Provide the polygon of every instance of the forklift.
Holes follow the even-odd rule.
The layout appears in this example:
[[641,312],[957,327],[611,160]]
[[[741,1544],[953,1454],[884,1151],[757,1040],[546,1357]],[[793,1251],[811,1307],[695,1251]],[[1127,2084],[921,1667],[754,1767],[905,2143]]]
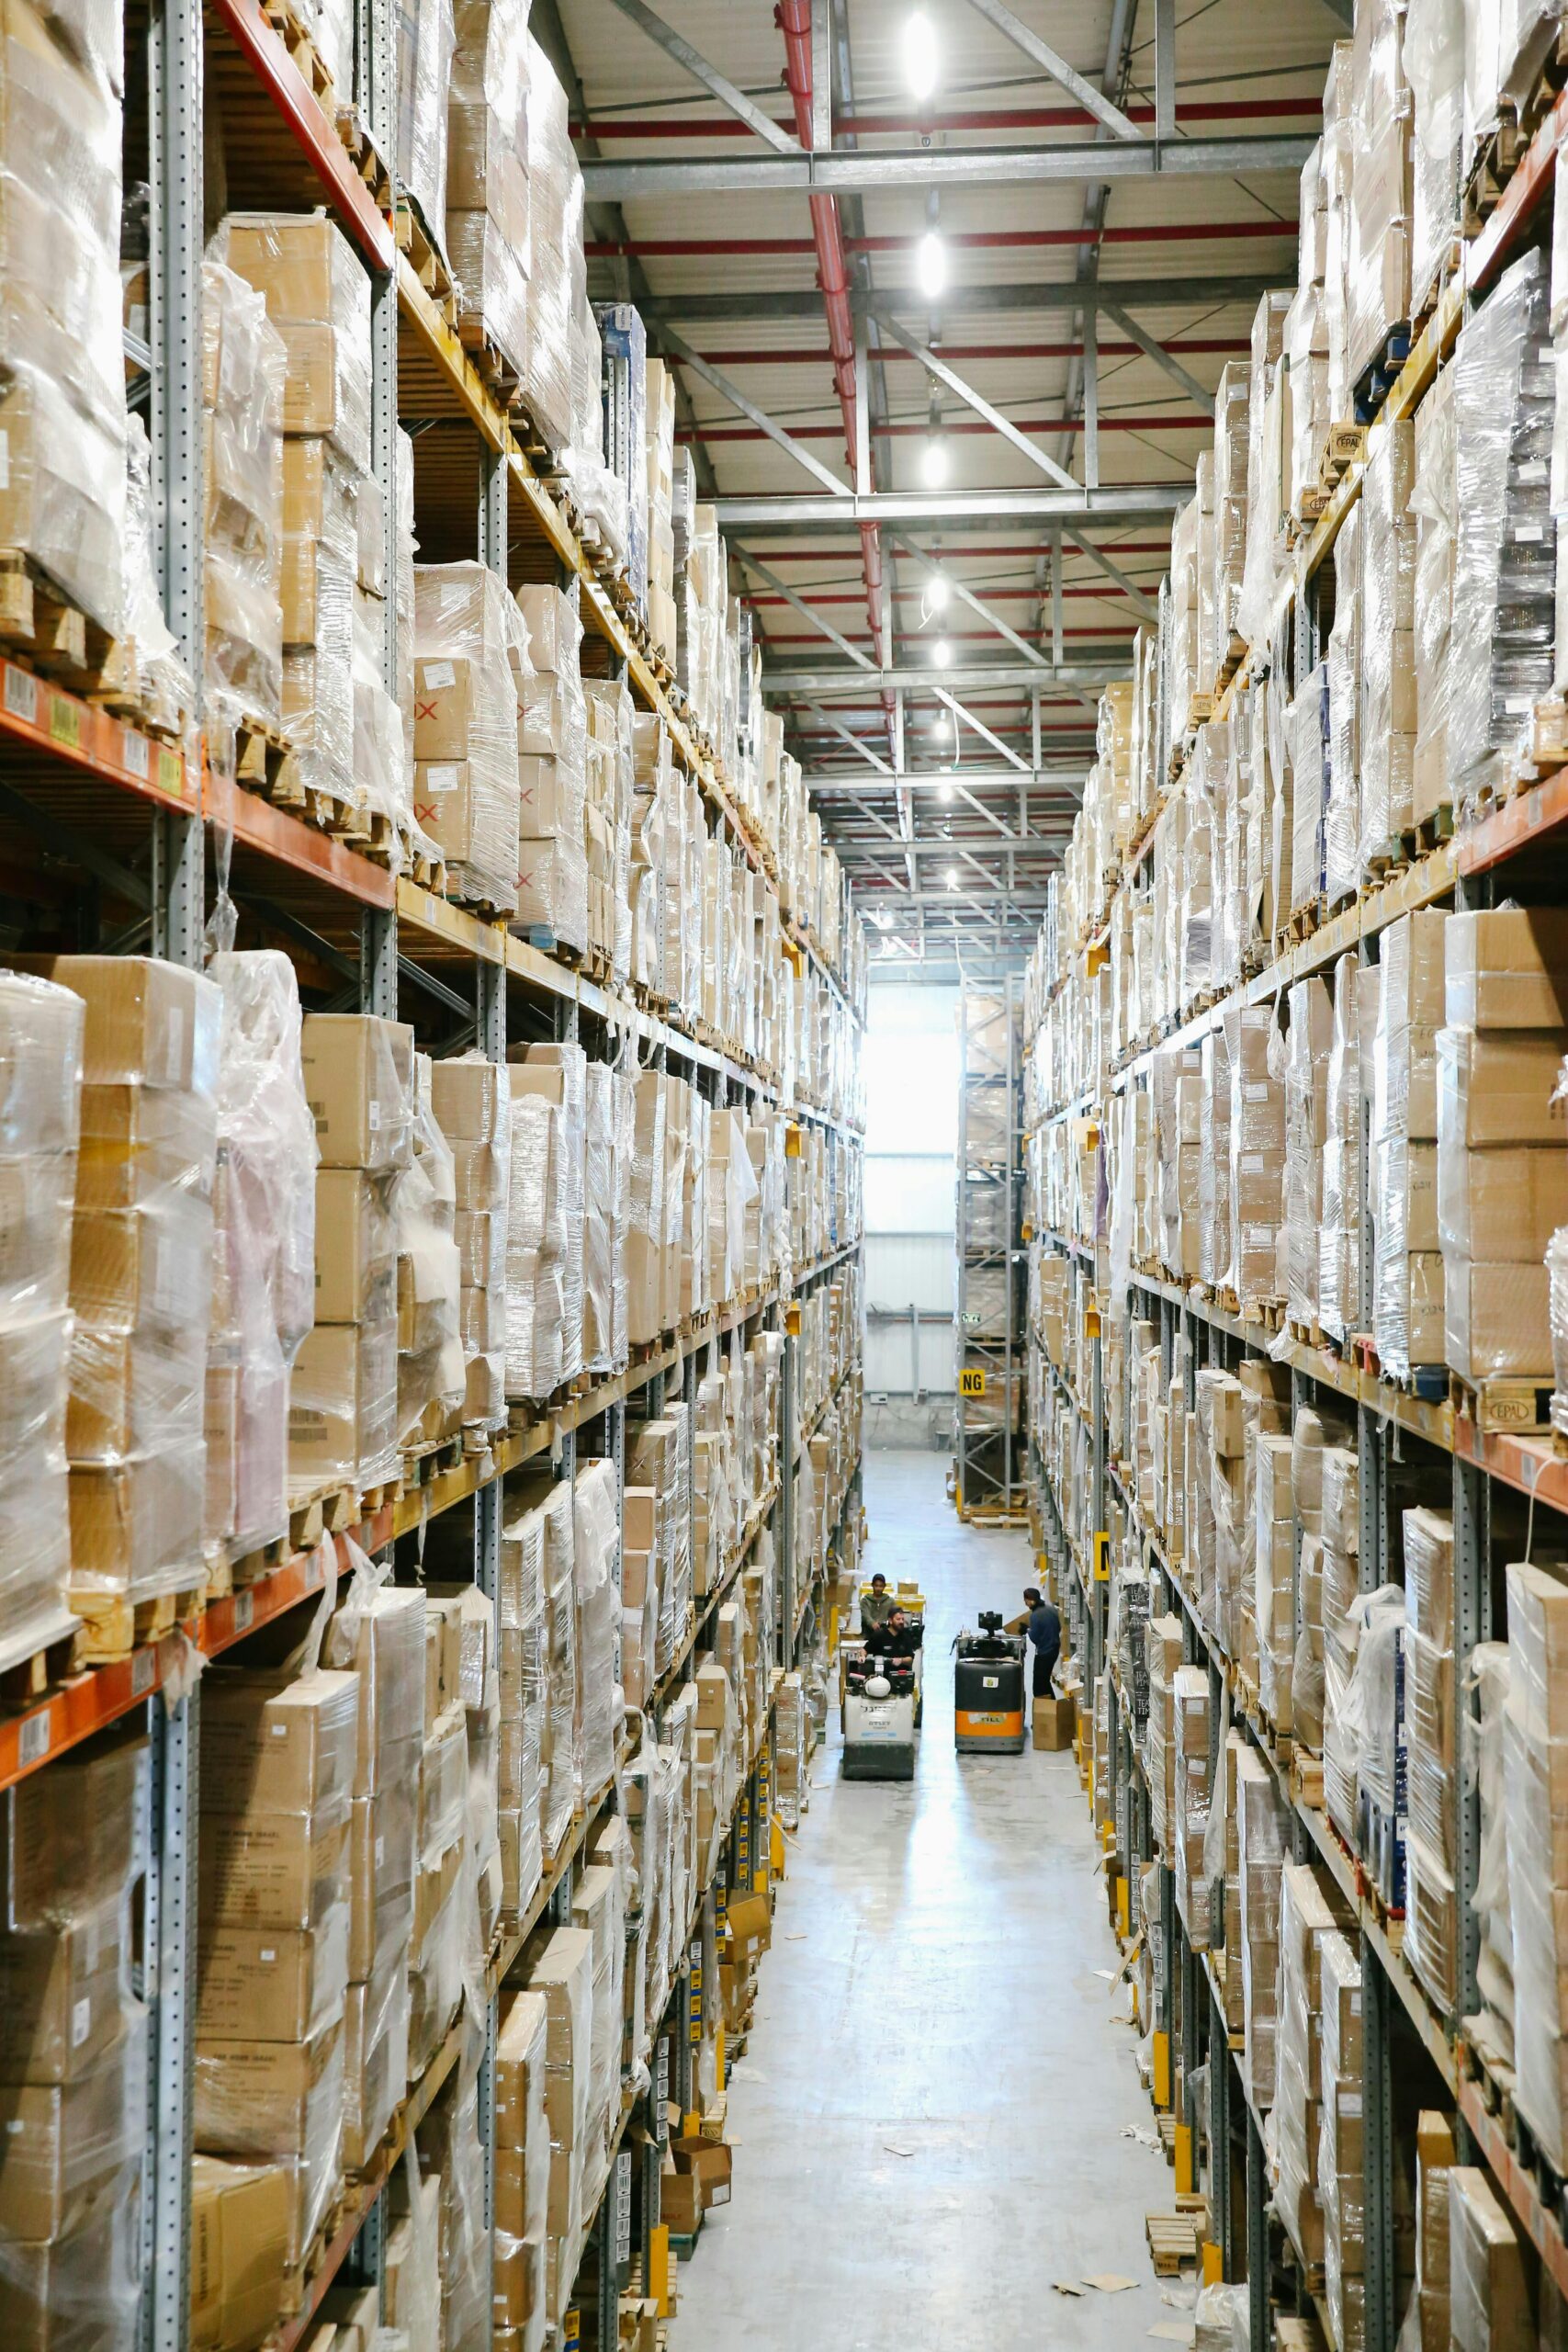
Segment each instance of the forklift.
[[977,1632],[963,1629],[954,1642],[954,1733],[956,1752],[963,1754],[1019,1754],[1025,1747],[1024,1683],[1024,1635],[1005,1631],[1000,1611],[980,1612]]
[[[911,1588],[899,1588],[895,1600],[914,1630],[915,1646],[909,1655],[889,1655],[863,1638],[841,1645],[840,1654],[844,1779],[912,1779],[923,1709],[923,1597]],[[863,1589],[863,1600],[870,1595],[869,1586]]]

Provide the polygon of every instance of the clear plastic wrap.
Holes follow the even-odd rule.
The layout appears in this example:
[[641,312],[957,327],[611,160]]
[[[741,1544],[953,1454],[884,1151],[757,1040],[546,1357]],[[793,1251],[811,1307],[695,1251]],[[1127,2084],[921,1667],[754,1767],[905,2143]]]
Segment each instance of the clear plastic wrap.
[[522,695],[530,674],[527,632],[520,611],[501,578],[481,562],[415,567],[414,815],[447,856],[449,891],[508,915],[516,910],[519,822],[518,724]]
[[1454,370],[1442,369],[1416,413],[1415,469],[1410,503],[1416,531],[1414,637],[1416,739],[1412,782],[1412,819],[1418,825],[1432,818],[1451,797],[1447,757],[1448,665],[1453,615],[1454,577],[1458,532]]
[[282,338],[286,356],[281,430],[290,436],[325,435],[360,474],[370,472],[370,299],[368,277],[344,233],[324,211],[308,215],[230,213],[214,243],[214,254],[265,298],[269,321]]
[[219,952],[209,963],[209,976],[223,992],[218,1098],[211,1335],[206,1374],[207,1539],[234,1553],[260,1548],[287,1531],[288,1385],[292,1363],[313,1321],[317,1146],[302,1074],[300,1007],[294,967],[280,951]]
[[1286,1847],[1286,1811],[1270,1768],[1245,1747],[1236,1753],[1235,1785],[1241,1950],[1246,2047],[1245,2064],[1255,2106],[1261,2110],[1273,2105],[1276,2077],[1277,1990],[1281,1867]]
[[1297,982],[1290,990],[1285,1080],[1283,1237],[1288,1311],[1292,1321],[1311,1326],[1318,1317],[1323,1199],[1323,1148],[1327,1138],[1327,1080],[1333,1041],[1333,1004],[1324,979],[1314,978]]
[[1478,1643],[1471,1652],[1467,1678],[1474,1720],[1473,1755],[1476,1758],[1480,1809],[1480,1847],[1472,1905],[1481,1922],[1481,1948],[1477,1962],[1478,1986],[1492,2035],[1503,2062],[1513,2064],[1515,2006],[1505,1784],[1504,1723],[1511,1679],[1511,1656],[1506,1642]]
[[[524,1227],[540,1236],[539,1257],[558,1283],[558,1319],[554,1340],[561,1358],[556,1382],[576,1378],[583,1361],[583,1268],[587,1122],[587,1061],[581,1047],[567,1044],[530,1046],[525,1062],[511,1066],[513,1119],[517,1119],[520,1105],[536,1095],[547,1104],[553,1131],[550,1151],[550,1196],[546,1216],[536,1221],[525,1216]],[[513,1301],[509,1272],[509,1311]]]
[[511,1096],[504,1069],[476,1053],[435,1061],[431,1068],[432,1107],[453,1155],[456,1201],[455,1234],[460,1267],[460,1325],[466,1379],[464,1424],[491,1429],[504,1419],[506,1257],[510,1169]]
[[509,1516],[502,1528],[499,1606],[499,1656],[502,1717],[498,1782],[504,1914],[514,1918],[526,1910],[542,1873],[541,1802],[544,1778],[547,1691],[545,1589],[546,1524],[543,1510],[535,1505]]
[[282,439],[287,350],[258,290],[218,259],[209,257],[203,271],[204,401],[206,413],[205,565],[207,715],[209,746],[221,765],[233,769],[233,728],[242,717],[281,725],[283,681],[281,582],[283,557]]
[[81,8],[71,21],[17,9],[6,12],[0,98],[0,335],[5,383],[0,395],[0,446],[6,458],[0,491],[0,544],[24,553],[112,637],[123,628],[126,490],[126,414],[118,261],[122,188],[122,30],[104,11]]
[[615,1670],[620,1540],[615,1464],[600,1462],[587,1464],[578,1475],[574,1489],[578,1768],[582,1801],[592,1801],[613,1774],[620,1724]]
[[558,1107],[541,1093],[516,1091],[517,1066],[513,1066],[510,1129],[509,1206],[507,1222],[505,1377],[507,1396],[543,1399],[561,1385],[564,1301],[561,1265],[565,1249],[564,1172],[560,1168]]
[[593,1939],[588,1931],[573,1927],[556,1927],[531,1955],[528,1987],[541,1996],[547,2007],[545,2101],[550,2148],[550,2232],[547,2254],[547,2305],[551,2321],[559,2322],[572,2290],[589,2214],[585,2209],[583,2166],[592,2049]]
[[1415,474],[1416,426],[1409,419],[1376,424],[1369,435],[1363,478],[1360,580],[1360,751],[1359,864],[1363,871],[1395,854],[1413,823],[1413,767],[1417,722],[1414,636],[1416,532],[1410,507]]
[[496,2051],[496,2143],[494,2286],[496,2326],[517,2331],[518,2352],[542,2352],[547,2323],[545,2295],[551,2145],[546,2109],[547,2007],[543,1995],[526,1990],[511,1996],[502,2018]]
[[1460,232],[1460,184],[1464,106],[1465,10],[1461,0],[1407,0],[1402,58],[1412,93],[1412,139],[1411,283],[1413,310],[1424,314],[1447,272]]
[[1413,103],[1401,56],[1405,11],[1402,0],[1364,0],[1356,16],[1353,40],[1353,96],[1350,127],[1354,164],[1350,181],[1349,235],[1347,273],[1347,366],[1350,387],[1382,359],[1392,333],[1410,320],[1410,158]]
[[526,0],[462,0],[457,8],[447,118],[446,234],[450,262],[462,288],[465,321],[501,352],[515,372],[523,370],[526,349],[527,281],[531,266],[529,187],[525,145],[528,61]]
[[531,212],[532,256],[523,388],[536,425],[554,451],[564,452],[572,439],[573,412],[570,250],[581,234],[581,180],[570,142],[567,96],[545,52],[530,34],[528,47],[527,161]]
[[0,1383],[5,1416],[0,1449],[0,1633],[7,1639],[34,1623],[47,1641],[50,1625],[62,1631],[69,1558],[67,1419],[71,1362],[72,1220],[76,1193],[83,1100],[84,1006],[71,989],[26,974],[0,975],[0,1174],[8,1204],[4,1254],[0,1256],[0,1344],[6,1376]]
[[1351,509],[1336,542],[1336,600],[1326,661],[1328,704],[1328,774],[1324,816],[1324,888],[1331,907],[1358,889],[1360,876],[1361,705],[1360,684],[1365,640],[1361,577],[1362,511],[1359,504]]
[[1509,2217],[1482,2169],[1454,2165],[1447,2171],[1450,2320],[1452,2352],[1506,2352],[1506,2346],[1526,2346],[1535,2327],[1524,2252]]
[[1509,1679],[1503,1725],[1508,1893],[1515,1984],[1515,2049],[1518,2103],[1551,2163],[1561,2165],[1565,2143],[1563,2039],[1568,2018],[1559,1921],[1568,1874],[1562,1826],[1568,1820],[1568,1702],[1564,1696],[1564,1658],[1568,1654],[1568,1587],[1545,1569],[1513,1564],[1506,1569]]
[[411,0],[399,11],[395,29],[397,67],[395,146],[396,177],[400,195],[412,198],[437,251],[446,252],[446,211],[448,157],[448,100],[455,41],[453,0]]
[[1455,790],[1467,806],[1505,780],[1529,738],[1536,700],[1551,689],[1555,636],[1555,534],[1551,516],[1550,463],[1556,393],[1546,325],[1546,263],[1537,249],[1513,264],[1461,331],[1454,363],[1455,510],[1458,519],[1446,712],[1449,765]]
[[441,2340],[453,2352],[485,2340],[492,2295],[491,2238],[486,2223],[486,2155],[479,2138],[478,2071],[464,2064],[432,2106],[422,2128],[423,2160],[440,2179],[441,2278]]

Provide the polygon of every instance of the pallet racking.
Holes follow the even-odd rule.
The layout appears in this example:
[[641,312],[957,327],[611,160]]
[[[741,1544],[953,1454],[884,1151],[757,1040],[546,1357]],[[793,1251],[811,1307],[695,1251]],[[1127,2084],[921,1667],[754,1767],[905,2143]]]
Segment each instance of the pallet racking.
[[1022,993],[1016,973],[988,990],[964,984],[959,994],[959,1117],[955,1194],[953,1492],[959,1518],[987,1523],[1021,1523],[1026,1476],[1021,1423],[1022,1365],[1020,1278]]
[[[414,501],[426,560],[479,555],[510,584],[549,579],[570,591],[583,620],[585,667],[625,679],[639,706],[661,717],[677,763],[700,786],[707,819],[760,876],[773,865],[574,527],[567,503],[525,454],[523,419],[497,400],[413,263],[389,170],[396,78],[392,11],[380,0],[358,10],[354,102],[329,115],[287,12],[243,0],[156,0],[127,26],[142,45],[126,140],[151,183],[150,336],[136,356],[148,374],[158,579],[169,627],[192,677],[203,671],[201,304],[207,130],[217,132],[231,205],[300,210],[322,204],[351,241],[371,283],[373,470],[389,514],[396,513],[397,425],[416,427]],[[832,1157],[858,1154],[858,1131],[821,1103],[787,1100],[776,1073],[457,905],[218,773],[197,739],[170,742],[33,671],[24,658],[0,660],[0,820],[8,862],[71,910],[84,944],[99,944],[99,904],[126,910],[119,944],[197,966],[216,891],[286,944],[336,1005],[413,1021],[423,1048],[505,1059],[509,1042],[552,1036],[682,1071],[719,1107],[773,1105],[819,1134]],[[347,1531],[282,1558],[233,1563],[232,1586],[163,1642],[87,1672],[58,1671],[57,1650],[1,1657],[0,1792],[139,1710],[153,1753],[144,1846],[145,1958],[140,1984],[153,2027],[144,2180],[141,2342],[173,2352],[188,2341],[199,1680],[190,1685],[186,1644],[209,1659],[316,1595],[345,1559],[347,1536],[412,1575],[424,1527],[439,1513],[471,1516],[475,1585],[495,1597],[504,1476],[536,1458],[570,1477],[581,1443],[623,1465],[628,1409],[658,1415],[668,1394],[693,1401],[706,1351],[768,1327],[784,1336],[779,1479],[757,1510],[653,1697],[654,1724],[712,1638],[713,1615],[767,1529],[781,1567],[774,1689],[820,1611],[826,1555],[795,1583],[795,1467],[811,1434],[800,1411],[799,1304],[858,1257],[859,1234],[841,1231],[822,1258],[668,1336],[623,1373],[518,1417],[492,1445],[354,1513]],[[651,2276],[667,2092],[692,2105],[686,1972],[657,2031],[653,2084],[624,2103],[615,2160],[586,2259],[600,2346],[616,2343],[616,2294],[637,2261]],[[270,2339],[271,2352],[291,2352],[334,2274],[378,2275],[382,2191],[399,2154],[455,2063],[462,2018],[407,2098],[376,2162],[345,2191],[302,2307]],[[489,1957],[488,2052],[481,2067],[480,2130],[493,2132],[488,2081],[500,1986],[538,1919],[570,1915],[571,1886],[596,1820],[617,1802],[615,1781],[579,1815],[525,1917]],[[766,1743],[750,1758],[716,1868],[720,1888],[760,1852]],[[785,920],[786,954],[853,1023],[860,1015],[815,940]],[[858,1472],[837,1514],[830,1550],[859,1520]],[[385,678],[395,678],[395,620],[389,598]]]
[[[1174,1859],[1156,1843],[1136,1727],[1140,1693],[1123,1688],[1108,1642],[1115,1564],[1124,1544],[1151,1569],[1151,1604],[1180,1618],[1182,1660],[1207,1672],[1211,1785],[1221,1768],[1220,1724],[1227,1720],[1272,1772],[1290,1820],[1290,1858],[1321,1865],[1355,1923],[1362,1972],[1366,2352],[1393,2352],[1399,2332],[1396,2173],[1410,2175],[1416,2107],[1456,2109],[1461,2162],[1484,2164],[1515,2222],[1559,2290],[1568,2295],[1568,2184],[1552,2171],[1513,2108],[1508,2073],[1480,2052],[1466,2023],[1478,2010],[1480,1820],[1477,1720],[1468,1703],[1458,1709],[1457,1989],[1450,2009],[1437,2006],[1403,1951],[1403,1922],[1329,1818],[1307,1757],[1270,1723],[1256,1688],[1226,1652],[1132,1465],[1112,1456],[1102,1312],[1125,1312],[1157,1328],[1165,1381],[1185,1365],[1189,1411],[1201,1367],[1232,1371],[1248,1354],[1288,1366],[1293,1415],[1321,1399],[1353,1417],[1359,1470],[1359,1589],[1383,1586],[1398,1554],[1396,1465],[1414,1459],[1451,1482],[1455,1659],[1495,1634],[1491,1517],[1498,1495],[1568,1511],[1568,1464],[1549,1436],[1488,1426],[1484,1407],[1457,1382],[1434,1396],[1274,1318],[1246,1317],[1200,1281],[1182,1283],[1134,1260],[1115,1299],[1104,1197],[1077,1230],[1040,1229],[1033,1248],[1069,1262],[1081,1315],[1072,1378],[1056,1334],[1030,1329],[1030,1470],[1036,1544],[1064,1605],[1082,1668],[1087,1724],[1104,1693],[1109,1785],[1097,1791],[1087,1727],[1081,1765],[1107,1834],[1124,1939],[1145,1935],[1154,1963],[1152,2094],[1172,2120],[1178,2191],[1198,2189],[1198,2145],[1206,2143],[1211,2244],[1205,2275],[1247,2282],[1254,2352],[1268,2352],[1282,2309],[1314,2312],[1333,2342],[1314,2266],[1280,2230],[1270,2207],[1264,2130],[1213,1954],[1195,1948],[1176,1894]],[[1067,1126],[1100,1151],[1096,1125],[1111,1100],[1148,1085],[1156,1057],[1201,1041],[1231,1006],[1270,1004],[1292,982],[1351,952],[1375,961],[1382,933],[1404,912],[1438,903],[1481,908],[1502,900],[1514,861],[1540,858],[1568,841],[1568,768],[1530,769],[1514,789],[1448,838],[1413,855],[1221,998],[1182,1012],[1111,1068],[1101,1091],[1042,1106],[1029,1142]],[[1470,243],[1387,395],[1382,418],[1412,417],[1451,351],[1468,311],[1508,261],[1536,239],[1568,126],[1568,93],[1551,103],[1481,233]],[[1298,681],[1314,667],[1325,640],[1335,540],[1366,479],[1358,456],[1297,551],[1266,641],[1249,645],[1213,701],[1214,717],[1271,662]],[[1041,1433],[1060,1415],[1076,1465],[1068,1510],[1047,1465]],[[1091,973],[1110,937],[1109,907],[1078,945]],[[1111,886],[1134,888],[1151,837],[1145,832]],[[1362,1132],[1360,1231],[1368,1231],[1368,1151]],[[1157,1898],[1144,1917],[1136,1890],[1151,1867]],[[1159,774],[1180,763],[1182,746],[1159,744]],[[1272,2290],[1284,2255],[1284,2302]]]

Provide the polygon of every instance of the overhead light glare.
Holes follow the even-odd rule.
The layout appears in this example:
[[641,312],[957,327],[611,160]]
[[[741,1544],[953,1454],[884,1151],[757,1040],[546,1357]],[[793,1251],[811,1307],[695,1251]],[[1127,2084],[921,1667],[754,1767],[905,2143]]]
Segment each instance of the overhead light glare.
[[917,10],[905,21],[903,47],[903,62],[907,84],[915,99],[924,104],[933,95],[940,76],[940,55],[935,30],[929,16],[922,10]]
[[916,249],[916,276],[919,292],[929,300],[938,300],[946,287],[948,264],[945,245],[940,234],[933,229],[923,233]]
[[937,797],[942,803],[951,803],[953,797],[953,788],[951,784],[944,782],[939,786]]
[[945,638],[938,638],[931,646],[931,656],[934,666],[939,669],[945,669],[950,666],[952,656],[951,645]]
[[929,575],[926,585],[926,604],[931,612],[940,614],[947,608],[951,594],[951,584],[945,575],[933,570]]
[[932,434],[925,442],[921,462],[922,480],[927,489],[937,490],[946,486],[949,471],[949,459],[946,440],[939,434]]
[[946,884],[949,890],[956,890],[958,887],[958,876],[956,867],[948,867],[946,877]]

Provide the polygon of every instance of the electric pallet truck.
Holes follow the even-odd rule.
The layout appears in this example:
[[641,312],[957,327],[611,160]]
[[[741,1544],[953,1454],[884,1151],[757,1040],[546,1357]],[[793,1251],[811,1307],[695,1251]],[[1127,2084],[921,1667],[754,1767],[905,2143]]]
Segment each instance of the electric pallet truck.
[[959,1754],[1021,1754],[1025,1746],[1024,1686],[1024,1636],[1005,1632],[1000,1611],[980,1612],[978,1632],[961,1631],[954,1644],[954,1747]]

